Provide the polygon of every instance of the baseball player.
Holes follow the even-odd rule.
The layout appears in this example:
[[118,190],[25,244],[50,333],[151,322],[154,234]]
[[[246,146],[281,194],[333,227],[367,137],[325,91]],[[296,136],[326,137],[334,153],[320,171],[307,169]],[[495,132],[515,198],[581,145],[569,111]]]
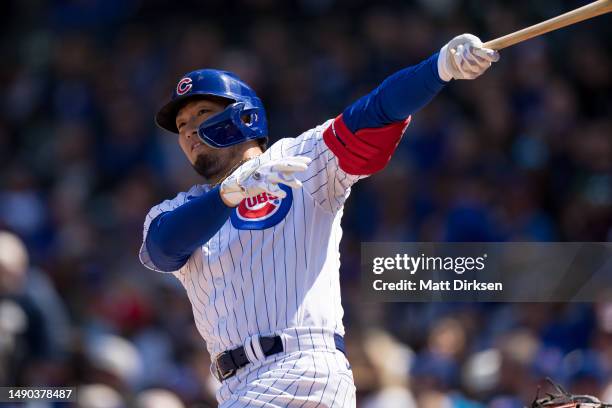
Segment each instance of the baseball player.
[[153,207],[146,217],[140,259],[147,268],[172,274],[183,284],[192,305],[196,326],[206,343],[212,358],[211,372],[222,382],[216,396],[221,407],[355,407],[355,389],[352,373],[345,353],[339,281],[339,247],[343,206],[355,182],[385,168],[409,123],[411,115],[431,100],[450,79],[475,79],[500,57],[496,51],[486,49],[477,37],[463,33],[425,61],[391,75],[374,90],[345,109],[342,114],[294,138],[283,138],[266,149],[268,130],[263,104],[252,89],[232,73],[209,69],[190,72],[178,81],[171,100],[156,114],[157,125],[178,135],[178,143],[193,167],[207,181]]

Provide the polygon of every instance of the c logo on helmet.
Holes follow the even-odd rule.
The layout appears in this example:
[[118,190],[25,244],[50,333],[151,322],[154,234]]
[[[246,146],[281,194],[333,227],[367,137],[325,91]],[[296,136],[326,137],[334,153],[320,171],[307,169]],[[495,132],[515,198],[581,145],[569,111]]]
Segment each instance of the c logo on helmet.
[[183,95],[190,91],[193,85],[192,84],[192,79],[188,77],[185,77],[178,82],[176,90],[177,95]]
[[265,192],[253,197],[245,199],[231,212],[230,220],[234,228],[242,230],[261,230],[272,227],[280,222],[287,214],[291,207],[293,198],[291,188],[287,186],[279,184],[280,188],[286,192],[287,196],[282,199]]

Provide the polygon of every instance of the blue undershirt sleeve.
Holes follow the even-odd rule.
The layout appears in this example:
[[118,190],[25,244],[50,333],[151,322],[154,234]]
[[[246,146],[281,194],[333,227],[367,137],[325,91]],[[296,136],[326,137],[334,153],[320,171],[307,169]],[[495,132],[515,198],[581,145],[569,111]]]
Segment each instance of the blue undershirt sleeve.
[[150,257],[156,267],[163,271],[168,272],[176,271],[184,265],[195,250],[209,240],[223,225],[229,216],[232,209],[224,204],[219,193],[219,188],[215,187],[204,195],[194,198],[173,210],[165,212],[156,217],[151,223],[145,240],[145,244]]
[[344,110],[343,115],[344,124],[354,133],[360,129],[382,127],[386,125],[404,120],[427,104],[444,86],[447,82],[443,81],[439,76],[437,66],[438,52],[417,65],[406,68],[386,78],[375,90],[361,98]]

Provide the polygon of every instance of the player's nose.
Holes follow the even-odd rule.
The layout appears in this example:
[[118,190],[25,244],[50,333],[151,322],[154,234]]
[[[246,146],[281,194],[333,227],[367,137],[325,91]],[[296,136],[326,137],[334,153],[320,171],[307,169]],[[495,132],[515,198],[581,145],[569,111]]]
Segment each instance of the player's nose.
[[190,139],[197,136],[197,127],[190,123],[184,126],[185,137],[188,139]]

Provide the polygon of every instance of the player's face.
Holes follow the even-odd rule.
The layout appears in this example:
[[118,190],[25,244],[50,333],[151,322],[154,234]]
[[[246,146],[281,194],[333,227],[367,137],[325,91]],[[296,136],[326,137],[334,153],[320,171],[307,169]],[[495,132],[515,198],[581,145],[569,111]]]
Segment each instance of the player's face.
[[235,146],[219,149],[210,147],[201,140],[197,133],[199,125],[210,117],[224,110],[227,104],[226,101],[214,99],[200,99],[189,102],[178,111],[176,119],[176,124],[179,131],[179,145],[196,171],[205,178],[210,179],[221,174],[227,168],[232,165],[236,155],[238,154]]

